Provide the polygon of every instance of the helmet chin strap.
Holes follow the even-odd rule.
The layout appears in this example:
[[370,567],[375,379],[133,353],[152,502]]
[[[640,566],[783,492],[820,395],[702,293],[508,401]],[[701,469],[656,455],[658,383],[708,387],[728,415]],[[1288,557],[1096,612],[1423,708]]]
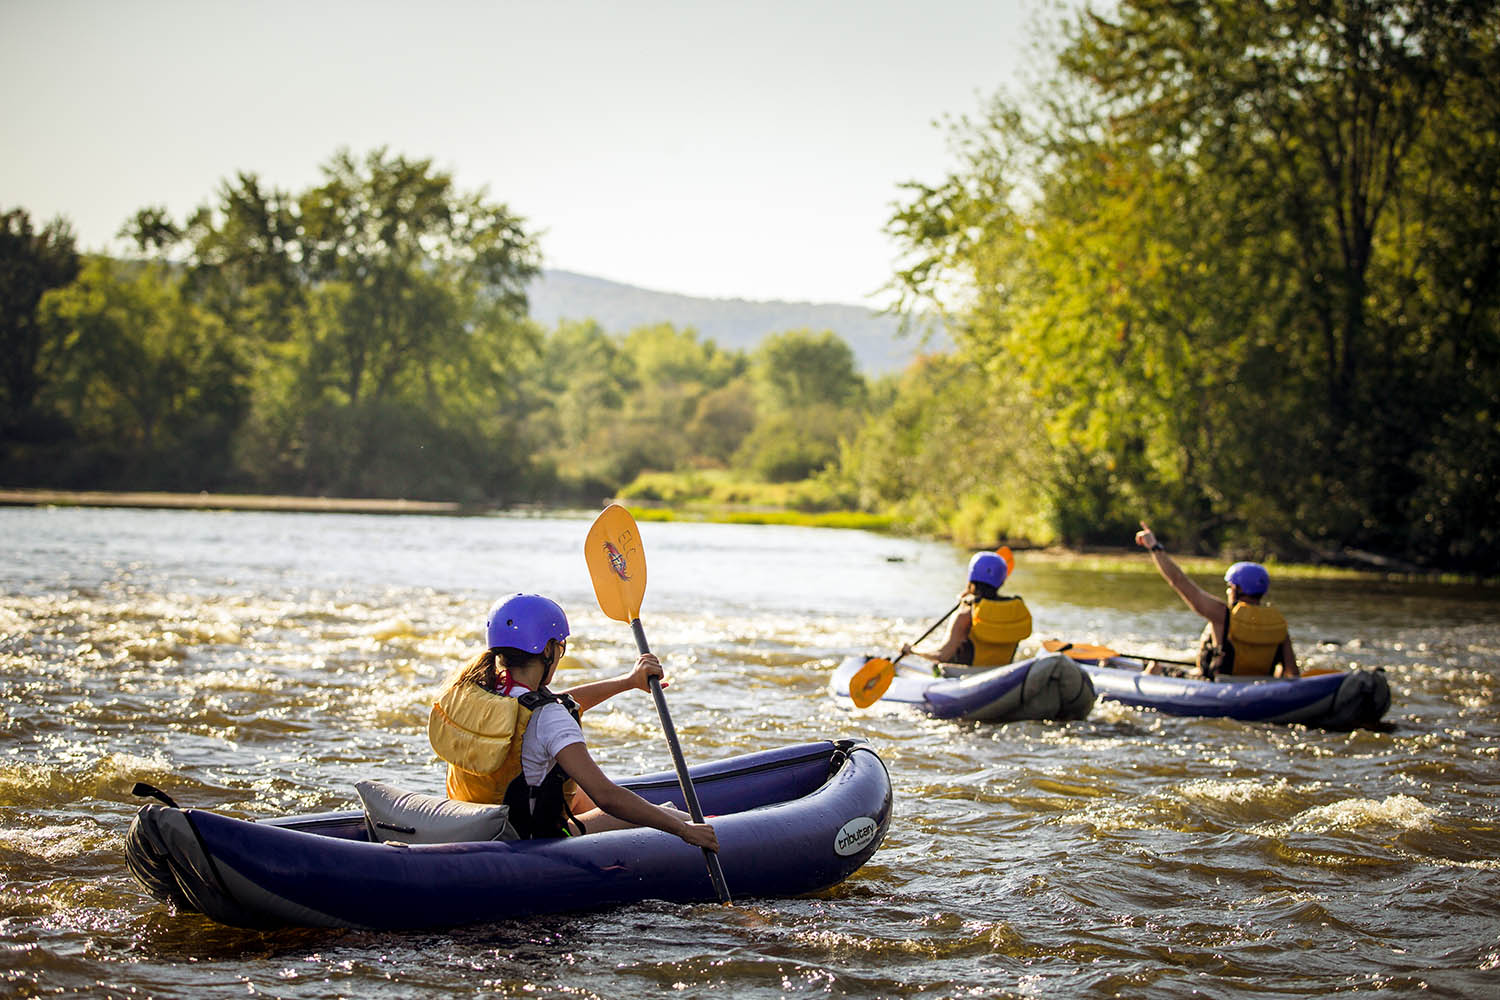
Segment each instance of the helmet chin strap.
[[544,669],[542,686],[545,687],[549,685],[562,658],[562,643],[554,639],[548,641],[542,654]]

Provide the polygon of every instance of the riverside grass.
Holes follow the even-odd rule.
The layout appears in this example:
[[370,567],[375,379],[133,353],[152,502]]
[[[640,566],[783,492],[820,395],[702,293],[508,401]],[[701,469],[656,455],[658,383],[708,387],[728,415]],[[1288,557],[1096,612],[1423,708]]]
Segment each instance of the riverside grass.
[[[638,521],[663,522],[698,522],[793,525],[901,533],[895,519],[884,515],[849,512],[812,513],[793,511],[751,511],[719,509],[707,504],[681,507],[655,506],[643,507],[625,501],[627,508]],[[1099,549],[1077,550],[1058,547],[1027,548],[1017,542],[1015,546],[1020,561],[1041,561],[1091,572],[1138,573],[1155,577],[1155,567],[1140,549]],[[1403,580],[1413,578],[1397,574],[1328,566],[1267,562],[1267,567],[1275,575],[1288,579]],[[1187,572],[1196,576],[1219,576],[1230,561],[1228,557],[1182,556],[1174,554],[1174,560]],[[1472,584],[1474,580],[1454,577],[1420,577],[1430,582]]]
[[851,510],[851,504],[828,485],[816,479],[784,483],[769,483],[735,477],[729,470],[696,470],[684,473],[644,473],[621,490],[619,499],[639,521],[709,521],[718,523],[767,524],[886,531],[895,531],[899,526],[895,516]]
[[[680,472],[645,472],[621,490],[618,499],[639,521],[669,522],[674,521],[788,525],[865,530],[911,536],[933,537],[931,533],[915,532],[897,513],[853,511],[852,502],[823,480],[815,479],[783,483],[770,483],[742,478],[723,468]],[[1029,547],[1024,540],[997,538],[986,544],[970,544],[940,533],[939,538],[967,548],[982,549],[1004,542],[1024,551],[1026,560],[1043,560],[1087,571],[1140,573],[1155,576],[1154,566],[1134,544],[1076,549],[1052,545]],[[1489,586],[1500,581],[1449,574],[1408,574],[1394,571],[1327,565],[1265,561],[1272,573],[1284,579],[1318,579],[1364,581],[1422,581],[1427,583]],[[1185,571],[1200,577],[1219,577],[1229,563],[1249,555],[1196,556],[1173,552],[1173,558]]]
[[[81,506],[315,513],[409,514],[475,516],[500,512],[481,505],[418,501],[230,494],[30,489],[0,489],[0,506]],[[912,535],[897,516],[840,509],[802,510],[778,506],[773,498],[795,497],[807,483],[759,484],[736,482],[732,488],[745,502],[716,502],[704,499],[668,501],[619,497],[637,521],[760,524],[863,530],[900,535]],[[1357,581],[1404,581],[1443,585],[1500,587],[1500,577],[1476,577],[1457,574],[1410,574],[1311,564],[1267,562],[1272,573],[1286,579],[1331,579]],[[1027,548],[1024,542],[1008,540],[1028,560],[1043,560],[1084,570],[1154,574],[1154,566],[1134,547],[1074,549],[1058,547]],[[1231,558],[1172,554],[1175,561],[1193,575],[1218,576]]]
[[740,524],[766,524],[865,530],[884,532],[894,530],[895,520],[889,516],[852,511],[812,512],[789,510],[770,510],[738,509],[708,504],[695,504],[678,507],[646,507],[627,501],[625,505],[637,520],[656,522],[691,521]]

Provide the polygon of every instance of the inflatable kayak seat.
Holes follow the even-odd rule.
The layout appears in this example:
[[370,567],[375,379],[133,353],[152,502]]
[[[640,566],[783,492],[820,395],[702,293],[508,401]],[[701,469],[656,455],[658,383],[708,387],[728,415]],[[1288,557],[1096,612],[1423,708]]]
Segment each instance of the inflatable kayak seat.
[[355,785],[363,804],[366,827],[372,843],[439,844],[519,839],[508,819],[509,806],[465,802],[427,794],[405,791],[384,783],[365,780]]

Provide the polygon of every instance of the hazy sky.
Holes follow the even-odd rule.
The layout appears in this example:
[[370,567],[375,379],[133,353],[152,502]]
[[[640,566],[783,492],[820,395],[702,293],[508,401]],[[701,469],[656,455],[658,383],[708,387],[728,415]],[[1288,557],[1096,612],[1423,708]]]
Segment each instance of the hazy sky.
[[293,192],[318,182],[318,168],[341,146],[362,153],[380,145],[451,171],[463,190],[484,188],[539,232],[545,265],[666,291],[708,296],[866,303],[892,273],[895,250],[881,231],[904,180],[937,180],[952,163],[938,119],[975,112],[995,91],[1017,85],[1032,41],[1038,0],[799,0],[751,0],[745,3],[572,0],[262,2],[215,0],[1,0],[0,209],[24,208],[39,225],[61,213],[72,221],[83,249],[108,249],[123,222],[145,205],[163,204],[177,217],[211,198],[218,183],[242,170]]

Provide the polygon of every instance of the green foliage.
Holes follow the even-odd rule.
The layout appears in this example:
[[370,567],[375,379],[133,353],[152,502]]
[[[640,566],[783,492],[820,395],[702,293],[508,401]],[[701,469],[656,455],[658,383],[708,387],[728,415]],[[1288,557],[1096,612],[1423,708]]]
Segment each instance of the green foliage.
[[841,440],[853,435],[857,427],[857,414],[826,403],[778,410],[761,419],[742,442],[735,456],[735,466],[752,471],[769,482],[789,482],[813,477],[837,460]]
[[190,483],[223,482],[230,472],[224,460],[229,438],[245,404],[240,375],[221,326],[212,316],[181,298],[181,279],[157,265],[121,265],[102,257],[90,257],[74,283],[46,295],[39,314],[47,336],[40,366],[56,374],[38,398],[98,451],[97,467],[73,473],[117,485],[123,463],[152,469],[150,486],[179,489]]
[[838,474],[864,510],[888,510],[916,530],[952,536],[965,544],[986,545],[1002,538],[1025,538],[1041,544],[1056,540],[1056,528],[1038,509],[1053,474],[1053,459],[1030,437],[1032,405],[1017,380],[988,375],[975,364],[955,357],[935,356],[913,365],[894,386],[894,395],[874,411],[841,452]]
[[[1495,555],[1500,507],[1494,405],[1496,383],[1497,137],[1497,5],[1348,0],[1244,6],[1128,0],[1106,15],[1079,15],[1062,36],[1054,77],[1030,110],[1001,100],[955,128],[958,168],[939,185],[911,185],[889,228],[907,249],[898,281],[908,308],[929,303],[947,316],[992,388],[1032,404],[1018,419],[1024,453],[1052,452],[1031,504],[1060,539],[1121,541],[1137,516],[1148,516],[1192,545],[1285,553],[1364,547],[1403,557],[1471,567]],[[984,488],[942,485],[933,511],[987,508]],[[855,452],[845,466],[875,484],[869,455]]]
[[32,406],[50,376],[42,357],[47,348],[43,326],[38,320],[38,310],[44,293],[70,284],[80,269],[72,230],[65,220],[54,220],[37,233],[27,212],[17,209],[0,214],[0,431],[11,432],[32,416]]
[[246,372],[253,412],[237,439],[241,461],[262,485],[351,495],[518,495],[530,477],[529,458],[511,446],[512,422],[496,416],[515,399],[508,376],[536,335],[525,322],[525,284],[537,271],[537,251],[520,220],[479,193],[462,192],[427,160],[413,160],[378,149],[361,158],[340,151],[323,168],[323,183],[297,194],[267,189],[254,175],[241,174],[179,227],[157,208],[140,212],[129,229],[140,247],[179,259],[187,275],[184,294],[223,323]]
[[[623,339],[607,334],[596,323],[562,323],[554,332],[542,336],[534,354],[518,372],[515,387],[540,458],[570,481],[598,483],[605,494],[647,468],[670,469],[678,464],[686,449],[683,424],[702,386],[682,373],[691,368],[691,359],[708,357],[691,332],[680,333],[668,327],[644,330]],[[673,359],[673,347],[686,348],[686,360]]]
[[697,460],[702,464],[728,465],[755,427],[758,414],[752,386],[747,378],[740,377],[699,397],[686,429],[688,440]]
[[[464,193],[429,163],[376,150],[362,157],[339,151],[323,168],[321,181],[303,192],[282,191],[245,172],[223,182],[209,201],[179,222],[158,206],[141,209],[123,231],[145,255],[137,262],[94,260],[77,281],[67,285],[71,238],[61,222],[38,238],[21,212],[6,217],[10,274],[30,276],[3,289],[38,300],[48,283],[64,285],[47,300],[45,323],[24,328],[34,350],[16,352],[52,441],[46,448],[6,454],[6,475],[61,485],[247,490],[422,499],[594,502],[651,471],[739,469],[753,479],[800,480],[832,464],[841,441],[856,430],[865,389],[848,346],[831,332],[794,331],[772,338],[752,355],[723,350],[691,329],[656,323],[613,335],[592,322],[565,322],[546,332],[527,320],[524,288],[537,272],[537,249],[518,219],[480,194]],[[840,503],[825,485],[806,485],[792,502],[822,510]],[[6,321],[37,313],[7,306]]]
[[793,511],[804,513],[851,513],[852,499],[830,480],[822,478],[783,483],[771,483],[727,470],[693,470],[685,472],[643,474],[618,491],[618,496],[635,504],[661,504],[695,516],[711,513],[719,520],[733,513]]
[[[754,355],[724,351],[693,332],[658,323],[617,336],[606,335],[596,324],[562,324],[544,339],[520,383],[520,393],[529,401],[527,423],[545,431],[544,459],[553,466],[615,490],[632,481],[649,496],[652,473],[733,468],[772,482],[802,481],[835,461],[840,439],[854,434],[861,414],[851,403],[863,397],[865,383],[852,369],[852,353],[834,335],[796,332],[772,337]],[[767,396],[767,371],[779,371],[778,360],[814,365],[805,379],[784,378],[786,390]]]
[[751,375],[759,404],[766,412],[803,410],[815,406],[847,407],[859,405],[863,400],[865,386],[856,369],[853,353],[846,343],[830,330],[816,334],[805,330],[795,330],[768,336],[755,351],[751,360]]
[[633,329],[624,337],[623,350],[633,361],[636,375],[641,384],[658,392],[673,391],[675,395],[698,397],[705,391],[720,388],[745,371],[746,361],[741,353],[721,351],[712,341],[700,341],[695,331],[662,323]]
[[[178,283],[156,266],[122,268],[107,258],[90,258],[75,283],[49,294],[42,311],[43,323],[51,332],[47,366],[63,373],[51,392],[54,404],[83,434],[152,451],[160,434],[204,416],[195,405],[208,382],[210,356],[223,337],[220,328],[177,295]],[[232,378],[231,370],[212,373]]]

